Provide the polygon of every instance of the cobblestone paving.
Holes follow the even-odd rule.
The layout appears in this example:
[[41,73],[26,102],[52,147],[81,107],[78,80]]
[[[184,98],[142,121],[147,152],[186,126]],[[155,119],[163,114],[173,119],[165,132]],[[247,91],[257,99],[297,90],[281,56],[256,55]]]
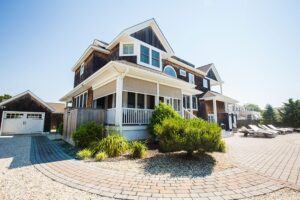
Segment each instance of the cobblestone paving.
[[275,138],[270,139],[264,138],[258,138],[244,137],[239,134],[233,137],[226,140],[230,148],[230,155],[231,159],[240,165],[253,170],[267,176],[283,181],[300,188],[300,134],[294,133],[295,134],[280,135]]
[[[243,168],[235,168],[215,173],[209,176],[192,178],[182,177],[167,177],[156,175],[146,175],[138,173],[117,171],[116,170],[102,169],[84,164],[73,159],[67,155],[56,145],[45,137],[32,137],[32,143],[31,160],[37,169],[47,176],[54,180],[74,188],[86,191],[106,197],[113,197],[119,199],[212,199],[238,199],[260,195],[269,193],[285,187],[283,183],[259,174],[251,170],[247,170]],[[240,138],[230,138],[229,144],[233,144]]]

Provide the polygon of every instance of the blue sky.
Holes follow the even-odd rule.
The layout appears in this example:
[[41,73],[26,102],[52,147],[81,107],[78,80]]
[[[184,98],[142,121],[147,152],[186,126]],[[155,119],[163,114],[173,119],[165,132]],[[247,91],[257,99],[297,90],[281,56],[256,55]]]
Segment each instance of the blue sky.
[[222,1],[216,0],[194,1],[131,1],[85,1],[81,0],[73,1],[62,0],[46,1],[20,1],[2,0],[0,6],[0,95],[4,93],[15,95],[29,89],[46,101],[57,101],[73,87],[73,75],[71,68],[87,47],[95,38],[109,42],[123,29],[150,18],[154,17],[177,55],[199,66],[214,62],[225,84],[223,90],[226,95],[236,98],[242,103],[250,102],[258,104],[263,107],[267,102],[278,107],[289,98],[300,99],[300,1],[270,1],[254,0]]

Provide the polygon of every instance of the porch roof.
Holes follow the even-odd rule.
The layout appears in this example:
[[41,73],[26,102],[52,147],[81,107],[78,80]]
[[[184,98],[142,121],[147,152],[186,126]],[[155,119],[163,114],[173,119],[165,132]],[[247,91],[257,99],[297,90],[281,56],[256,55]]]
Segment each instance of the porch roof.
[[81,83],[60,99],[60,101],[69,101],[75,96],[83,92],[92,87],[93,89],[98,88],[114,80],[119,76],[123,76],[123,77],[127,76],[139,79],[157,83],[168,86],[176,88],[180,88],[184,94],[193,95],[201,94],[202,92],[196,89],[195,90],[196,85],[187,82],[167,75],[160,71],[141,66],[140,65],[123,60],[116,61],[111,61],[104,66],[88,78]]
[[213,99],[220,101],[229,103],[234,104],[238,103],[238,101],[232,98],[221,94],[216,92],[210,91],[208,91],[201,96],[203,97],[200,97],[200,100],[215,100]]

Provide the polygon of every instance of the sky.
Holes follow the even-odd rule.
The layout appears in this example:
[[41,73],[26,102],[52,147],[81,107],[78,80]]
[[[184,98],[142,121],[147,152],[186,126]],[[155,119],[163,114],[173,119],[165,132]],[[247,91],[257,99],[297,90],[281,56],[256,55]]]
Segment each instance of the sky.
[[16,95],[26,90],[30,90],[45,101],[50,102],[56,102],[73,88],[74,75],[71,69],[88,46],[96,39],[108,42],[112,41],[116,35],[126,28],[154,17],[174,50],[176,55],[198,66],[214,63],[221,77],[225,83],[223,87],[223,93],[240,101],[240,103],[255,103],[262,107],[268,103],[276,107],[280,106],[290,98],[300,99],[300,1],[274,0],[270,1],[258,0],[239,0],[235,1],[207,0],[183,1],[153,0],[149,1],[127,0],[104,1],[98,0],[93,1],[85,0],[54,0],[50,1],[38,0],[1,0],[0,5],[0,95],[5,94]]

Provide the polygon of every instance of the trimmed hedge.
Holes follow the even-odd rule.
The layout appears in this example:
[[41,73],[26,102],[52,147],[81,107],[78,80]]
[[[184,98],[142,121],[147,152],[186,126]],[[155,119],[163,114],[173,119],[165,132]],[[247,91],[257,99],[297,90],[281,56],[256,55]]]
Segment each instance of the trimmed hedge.
[[97,123],[93,121],[85,124],[83,124],[74,132],[72,136],[73,140],[74,141],[76,146],[80,148],[87,148],[92,143],[96,141],[100,141],[104,136],[105,135],[105,131],[103,125]]
[[148,149],[145,143],[138,141],[134,141],[130,143],[130,156],[133,158],[145,158],[147,155],[147,151]]

